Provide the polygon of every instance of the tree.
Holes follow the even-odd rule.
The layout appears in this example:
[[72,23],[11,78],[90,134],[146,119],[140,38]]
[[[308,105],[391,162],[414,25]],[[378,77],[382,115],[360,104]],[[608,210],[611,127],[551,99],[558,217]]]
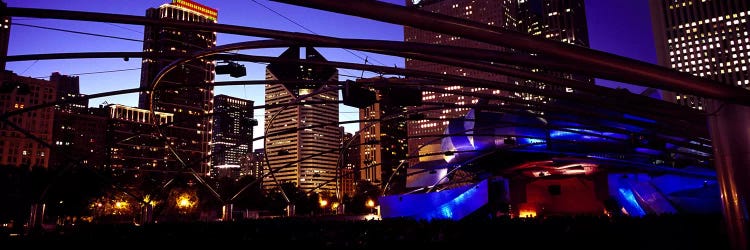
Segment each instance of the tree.
[[377,186],[369,182],[365,181],[359,181],[356,186],[355,193],[350,200],[344,201],[348,212],[355,214],[366,214],[371,212],[371,208],[367,207],[368,201],[377,201],[378,197],[382,196],[382,190]]

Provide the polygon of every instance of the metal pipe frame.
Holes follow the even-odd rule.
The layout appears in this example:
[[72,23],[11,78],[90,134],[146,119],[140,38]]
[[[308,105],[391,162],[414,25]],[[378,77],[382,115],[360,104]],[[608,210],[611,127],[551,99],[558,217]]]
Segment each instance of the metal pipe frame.
[[506,29],[455,17],[448,16],[378,1],[366,0],[334,1],[320,0],[271,0],[278,2],[307,7],[413,27],[434,32],[462,37],[485,43],[517,49],[532,53],[537,53],[567,61],[578,66],[583,71],[598,69],[593,71],[606,71],[608,75],[600,75],[596,72],[593,76],[602,78],[662,89],[677,91],[726,101],[731,103],[749,105],[747,97],[750,91],[677,71],[636,60],[591,49],[537,37]]
[[[572,94],[549,90],[542,90],[486,80],[440,74],[432,72],[402,69],[388,67],[331,61],[323,62],[289,59],[283,59],[271,57],[233,54],[216,54],[209,57],[214,58],[250,61],[257,62],[282,62],[287,63],[291,62],[309,65],[320,65],[362,70],[435,79],[438,81],[428,81],[416,79],[408,79],[394,81],[400,84],[425,85],[450,85],[444,81],[455,82],[460,82],[465,85],[510,91],[529,93],[560,99],[565,99],[580,103],[610,108],[617,111],[630,113],[671,124],[670,130],[686,128],[690,128],[703,134],[707,133],[704,127],[694,125],[704,118],[699,113],[681,106],[631,94],[623,93],[615,97],[578,93]],[[124,54],[120,52],[95,52],[93,53],[74,53],[48,54],[40,56],[28,55],[12,56],[8,58],[15,60],[21,58],[28,60],[38,58],[53,58],[57,59],[76,58],[120,58]],[[499,98],[507,102],[519,103],[527,105],[547,106],[547,111],[563,109],[570,111],[575,109],[556,105],[530,102],[520,99],[504,98],[500,96],[488,95],[483,95],[482,98]],[[282,41],[252,41],[233,48],[241,47],[246,49],[263,48],[270,46],[287,45]],[[148,55],[137,52],[127,52],[128,56],[136,58]],[[2,117],[31,110],[24,109],[10,112]],[[590,107],[578,107],[578,112],[587,112]],[[627,102],[633,105],[623,106],[618,102]],[[462,93],[469,95],[480,95],[475,93]],[[599,116],[602,114],[593,114]]]
[[[297,0],[294,4],[372,19],[410,26],[431,31],[464,37],[483,42],[519,49],[569,61],[578,68],[580,72],[592,72],[591,76],[662,89],[677,91],[726,101],[732,103],[750,105],[750,91],[740,88],[697,77],[670,69],[627,58],[568,44],[556,42],[461,19],[436,14],[391,4],[367,0],[334,1],[318,0]],[[155,25],[198,30],[205,30],[231,34],[280,39],[300,43],[317,43],[346,48],[338,44],[344,40],[355,41],[359,39],[344,39],[293,32],[289,32],[232,25],[187,22],[167,19],[153,19],[139,16],[73,11],[7,7],[3,10],[9,16],[48,18],[144,25]],[[543,60],[539,60],[539,64],[554,70],[555,65],[546,65]],[[288,0],[275,0],[281,2],[292,3]],[[379,41],[371,40],[376,46]]]

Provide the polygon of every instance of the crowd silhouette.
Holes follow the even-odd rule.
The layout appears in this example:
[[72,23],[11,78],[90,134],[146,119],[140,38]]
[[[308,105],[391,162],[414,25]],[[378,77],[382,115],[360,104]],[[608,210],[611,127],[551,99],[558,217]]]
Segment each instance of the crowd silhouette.
[[407,246],[435,247],[456,246],[489,246],[493,248],[507,247],[512,249],[525,248],[556,248],[561,249],[582,248],[605,249],[729,249],[728,243],[722,224],[721,214],[697,215],[676,214],[672,215],[649,215],[642,217],[614,216],[558,216],[542,218],[519,218],[499,217],[495,218],[473,217],[459,221],[441,220],[428,221],[407,219],[361,220],[343,220],[330,217],[299,217],[249,220],[225,222],[158,223],[145,225],[121,224],[84,224],[55,231],[32,233],[15,239],[46,240],[106,240],[114,242],[131,241],[172,241],[176,240],[225,242],[234,241],[252,241],[268,246],[354,247]]

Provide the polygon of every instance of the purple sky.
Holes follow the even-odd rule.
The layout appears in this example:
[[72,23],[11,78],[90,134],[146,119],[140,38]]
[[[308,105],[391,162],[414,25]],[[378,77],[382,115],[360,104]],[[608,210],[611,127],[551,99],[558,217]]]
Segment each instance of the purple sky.
[[[309,33],[309,32],[258,4],[264,5],[321,35],[349,38],[364,38],[401,41],[403,37],[403,27],[364,19],[261,0],[197,0],[197,2],[219,9],[219,23]],[[647,0],[585,0],[591,48],[654,63],[655,55]],[[80,75],[81,93],[88,94],[138,87],[140,79],[140,60],[104,59],[88,59],[84,60],[54,60],[9,62],[6,68],[20,75],[36,77],[47,77],[53,72],[69,74],[118,70],[127,70],[115,73]],[[142,45],[136,42],[88,36],[13,25],[8,55],[47,53],[106,51],[123,51],[136,52],[142,50]],[[170,0],[117,1],[113,0],[6,0],[8,7],[59,9],[135,15],[143,16],[147,8],[156,7]],[[137,39],[143,39],[143,28],[139,26],[88,22],[19,18],[14,23],[35,25]],[[342,49],[321,49],[321,53],[331,61],[363,62],[360,57],[370,57],[370,63],[403,67],[403,59],[355,52],[359,57]],[[224,94],[252,100],[259,104],[264,102],[262,86],[217,87],[216,94]],[[133,106],[137,106],[137,95],[133,94],[94,99],[89,103],[92,107],[104,102]],[[248,75],[240,80],[264,80],[264,65],[247,63]],[[257,39],[232,35],[218,34],[217,45]],[[341,120],[357,120],[356,110],[342,106]],[[282,49],[257,51],[245,51],[252,54],[276,56]],[[597,84],[608,86],[624,86],[616,83],[597,80]],[[341,74],[359,76],[362,72],[343,70]],[[263,127],[262,110],[256,110],[255,115],[262,122],[258,128]],[[224,76],[218,76],[216,81],[238,80]],[[403,4],[403,0],[387,0],[387,2]],[[356,130],[356,125],[347,127],[347,131],[352,132]],[[639,92],[643,87],[635,87],[630,91]]]
[[[656,63],[656,53],[653,38],[649,9],[647,0],[585,0],[590,41],[591,48],[651,63]],[[630,89],[634,93],[639,93],[645,88],[606,80],[597,79],[597,84],[612,87],[624,87]]]

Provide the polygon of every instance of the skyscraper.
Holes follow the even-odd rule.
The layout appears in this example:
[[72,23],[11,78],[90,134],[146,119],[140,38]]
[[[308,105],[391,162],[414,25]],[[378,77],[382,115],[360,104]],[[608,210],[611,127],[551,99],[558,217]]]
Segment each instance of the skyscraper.
[[79,88],[79,77],[65,75],[55,72],[50,75],[50,81],[56,85],[57,101],[67,101],[55,107],[53,125],[53,142],[54,148],[50,153],[50,168],[64,168],[70,166],[83,166],[95,168],[102,168],[106,161],[106,125],[106,117],[97,114],[88,108],[88,99],[82,99],[74,102],[72,98],[82,97]]
[[[276,62],[268,65],[266,69],[266,79],[271,80],[296,81],[304,80],[311,81],[306,83],[294,82],[275,84],[266,84],[265,89],[266,105],[272,105],[265,110],[266,131],[265,150],[270,162],[270,167],[274,172],[273,176],[269,175],[264,181],[265,189],[271,189],[278,186],[273,177],[280,183],[290,182],[306,191],[327,191],[332,193],[336,191],[339,151],[341,139],[338,124],[338,90],[337,86],[338,72],[335,67],[302,65],[298,63],[286,63]],[[300,47],[290,47],[278,57],[285,59],[300,59]],[[307,46],[305,59],[313,61],[327,61],[324,57],[313,48]],[[304,102],[315,102],[314,106]],[[335,86],[328,86],[332,81]]]
[[[56,87],[54,83],[44,80],[19,76],[9,71],[3,71],[0,77],[0,113],[4,114],[36,105],[46,103],[54,102],[56,97]],[[39,167],[48,168],[50,148],[28,137],[23,133],[2,121],[0,125],[0,165],[6,165],[28,167]],[[8,121],[49,144],[52,144],[52,135],[54,111],[54,107],[50,107],[14,115],[9,117]]]
[[[406,166],[402,166],[401,160],[405,160],[407,156],[407,147],[406,142],[407,138],[406,123],[406,119],[386,119],[395,117],[406,112],[406,107],[394,104],[384,101],[384,97],[386,89],[375,91],[378,102],[368,107],[359,110],[359,119],[378,121],[371,124],[367,122],[360,123],[360,135],[361,161],[360,180],[372,182],[374,185],[384,188],[390,180],[389,190],[396,192],[402,191],[405,186],[406,176]],[[357,82],[377,81],[382,80],[386,81],[389,79],[376,78],[371,79],[362,79]],[[398,170],[398,174],[393,174]]]
[[63,110],[71,112],[77,110],[82,110],[88,108],[88,99],[83,99],[73,102],[69,99],[76,98],[84,96],[80,92],[79,76],[73,76],[63,75],[58,72],[53,72],[50,77],[50,81],[55,83],[57,87],[57,100],[62,101],[66,101],[68,102],[62,105],[58,105],[58,110]]
[[252,101],[242,99],[225,95],[218,95],[214,97],[213,124],[213,129],[211,147],[211,163],[212,167],[221,167],[236,166],[239,173],[240,162],[241,158],[247,156],[252,151],[253,133],[253,126],[257,125],[257,121],[253,117],[254,110]]
[[[165,143],[173,144],[177,139],[173,137],[167,137],[165,142],[157,134],[152,132],[151,117],[149,110],[130,107],[118,104],[111,104],[101,108],[102,115],[107,117],[107,144],[109,148],[109,152],[107,153],[109,166],[116,174],[125,173],[128,169],[157,170],[164,170],[171,167],[172,171],[180,168],[175,164],[176,159],[172,157],[168,149],[164,147]],[[159,112],[155,112],[154,117],[160,121],[157,124],[169,123],[174,121],[174,114]],[[126,181],[125,184],[133,184]]]
[[[208,156],[211,127],[209,114],[212,110],[213,86],[215,65],[213,61],[198,58],[173,70],[162,79],[158,86],[171,88],[156,91],[152,101],[149,92],[142,92],[139,98],[139,108],[148,110],[153,103],[154,111],[174,114],[174,126],[165,132],[176,139],[173,147],[183,162],[195,170],[204,173],[208,170]],[[216,41],[216,32],[180,29],[158,26],[145,26],[143,52],[179,52],[188,54],[202,50],[215,47]],[[164,4],[157,8],[147,9],[146,16],[156,19],[169,19],[190,22],[215,23],[217,19],[217,10],[188,0],[174,0],[169,4]],[[156,57],[143,59],[141,78],[141,87],[149,87],[160,70],[173,61],[168,58]],[[189,85],[191,87],[176,88],[171,86]]]
[[353,134],[345,132],[344,127],[339,127],[342,135],[341,148],[342,146],[341,158],[340,160],[342,164],[340,170],[340,176],[339,181],[341,198],[345,195],[352,197],[355,193],[355,184],[360,177],[356,175],[359,171],[360,161],[360,150],[359,139],[361,134],[358,134],[356,138]]
[[107,117],[99,115],[96,111],[86,108],[73,111],[55,110],[53,126],[53,143],[54,147],[50,153],[50,168],[65,168],[71,166],[81,166],[99,169],[103,168],[107,162],[108,148],[106,143],[107,133]]
[[[656,0],[649,0],[658,62],[662,66],[668,67],[697,76],[711,79],[729,85],[750,89],[750,71],[748,67],[750,60],[750,3],[745,0],[684,0],[678,1]],[[703,98],[682,93],[665,92],[663,96],[664,100],[675,102],[679,104],[701,110],[705,108]]]
[[548,39],[585,47],[589,46],[588,32],[586,20],[584,1],[580,0],[518,0],[518,30],[535,36],[541,36]]
[[[515,30],[517,23],[517,5],[516,0],[412,0],[406,0],[406,6],[445,15],[459,17],[494,26]],[[408,122],[408,131],[409,135],[408,146],[409,152],[422,152],[426,153],[439,151],[440,137],[448,123],[448,120],[418,120]],[[453,36],[431,32],[404,26],[404,41],[409,42],[415,42],[507,51],[507,49]],[[503,82],[509,82],[513,80],[504,75],[494,74],[460,67],[410,59],[406,58],[405,68],[427,71],[444,74],[456,75]],[[478,102],[478,98],[425,91],[422,96],[424,101],[454,103],[460,105],[470,105]],[[447,119],[460,117],[465,115],[469,108],[457,107],[423,112],[426,117]],[[508,95],[498,90],[489,90],[485,88],[470,88],[464,89],[458,82],[451,86],[442,87],[448,90],[462,89],[468,92]]]
[[[0,56],[4,57],[7,56],[7,53],[9,41],[11,25],[11,17],[7,16],[0,16]],[[0,72],[5,72],[6,60],[0,60]],[[6,6],[5,2],[0,2],[0,8],[5,8]]]
[[268,171],[264,168],[265,156],[265,151],[262,149],[255,149],[254,151],[249,153],[246,157],[242,158],[240,165],[241,167],[240,172],[240,176],[249,175],[262,182],[263,175]]
[[[571,44],[584,47],[589,47],[589,43],[584,2],[583,0],[520,0],[518,3],[518,30],[534,36],[543,37],[547,39]],[[593,78],[581,75],[555,72],[551,72],[538,68],[534,68],[530,71],[540,74],[545,74],[557,77],[585,82],[593,84]],[[574,92],[572,88],[556,85],[551,85],[540,82],[524,79],[520,79],[518,82],[526,86],[542,89],[550,89],[559,91]],[[517,96],[528,100],[543,101],[550,100],[546,97],[525,93],[513,93]]]
[[[588,47],[588,37],[583,0],[417,0],[407,0],[406,5],[435,13],[467,19],[476,22],[544,37],[549,39]],[[406,59],[406,68],[495,81],[505,83],[529,86],[536,88],[552,88],[564,91],[573,91],[566,87],[548,86],[543,83],[447,65],[409,59]],[[447,120],[426,119],[408,122],[409,143],[409,152],[432,153],[440,150],[440,139],[448,123]],[[404,41],[467,47],[503,51],[513,51],[508,49],[490,45],[463,38],[405,27]],[[467,105],[476,104],[480,101],[476,97],[430,92],[424,92],[422,99],[426,101]],[[462,87],[460,82],[454,85],[442,87],[447,90],[460,90],[467,92],[509,96],[529,100],[543,101],[547,99],[523,93],[510,93],[495,89]],[[469,109],[468,107],[455,107],[423,113],[429,118],[450,119],[464,116]],[[590,78],[556,73],[554,76],[594,83]],[[533,72],[544,73],[539,69],[525,69]]]

